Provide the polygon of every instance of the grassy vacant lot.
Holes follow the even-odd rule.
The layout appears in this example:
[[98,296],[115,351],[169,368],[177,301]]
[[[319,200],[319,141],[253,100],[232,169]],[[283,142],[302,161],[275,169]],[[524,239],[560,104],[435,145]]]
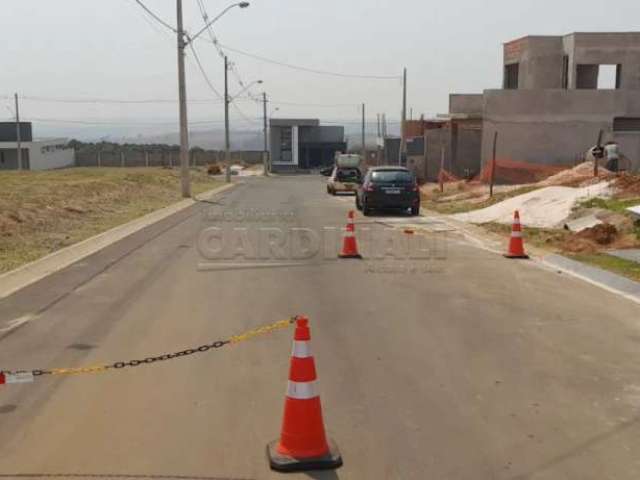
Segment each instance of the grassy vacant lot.
[[[50,253],[153,211],[181,200],[179,171],[159,168],[73,168],[46,172],[20,172],[14,171],[0,172],[0,273],[5,272]],[[192,185],[194,194],[214,188],[220,183],[207,176],[204,170],[192,170]]]

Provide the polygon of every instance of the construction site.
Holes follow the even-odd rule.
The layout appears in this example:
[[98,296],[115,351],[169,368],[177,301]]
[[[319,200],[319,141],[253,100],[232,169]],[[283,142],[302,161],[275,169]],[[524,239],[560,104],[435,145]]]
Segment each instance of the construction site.
[[509,231],[514,211],[519,211],[530,247],[542,249],[541,253],[555,252],[620,273],[635,280],[640,279],[640,185],[640,47],[640,32],[617,32],[577,33],[560,36],[526,36],[503,44],[502,89],[489,89],[477,94],[449,94],[449,112],[433,117],[407,121],[401,137],[384,136],[378,140],[378,163],[395,164],[405,162],[423,185],[421,191],[426,208],[466,223],[479,225],[487,234],[505,235]]

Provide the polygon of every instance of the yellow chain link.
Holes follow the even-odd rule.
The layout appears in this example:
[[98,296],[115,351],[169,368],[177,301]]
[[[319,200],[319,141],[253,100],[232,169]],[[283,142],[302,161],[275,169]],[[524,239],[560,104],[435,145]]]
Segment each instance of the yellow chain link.
[[71,368],[59,368],[48,370],[51,375],[72,375],[90,373],[101,373],[107,371],[110,367],[107,365],[98,365],[94,366],[83,367]]
[[280,329],[286,328],[293,324],[295,320],[294,318],[290,318],[292,319],[282,320],[269,325],[263,326],[246,332],[240,335],[232,336],[229,341],[232,344],[236,344],[250,339],[262,335],[267,334]]
[[[253,329],[239,335],[233,336],[229,339],[227,343],[232,344],[236,344],[253,338],[259,336],[271,333],[277,330],[287,328],[295,322],[295,317],[288,319],[275,322],[271,324]],[[83,367],[71,368],[61,368],[49,369],[43,372],[50,375],[71,375],[97,373],[101,373],[113,369],[113,365],[108,364]]]

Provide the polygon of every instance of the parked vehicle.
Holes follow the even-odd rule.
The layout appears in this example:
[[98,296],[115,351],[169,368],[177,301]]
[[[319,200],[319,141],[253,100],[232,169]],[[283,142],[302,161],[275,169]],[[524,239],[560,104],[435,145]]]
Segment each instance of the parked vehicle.
[[356,193],[356,206],[365,216],[370,214],[373,210],[393,209],[406,210],[410,209],[412,215],[419,215],[420,209],[420,194],[418,185],[415,175],[407,168],[395,166],[387,166],[385,167],[372,167],[365,176]]
[[328,177],[332,175],[334,168],[333,166],[329,167],[328,167],[321,169],[319,173],[324,176]]
[[355,193],[361,181],[362,176],[360,170],[355,167],[342,167],[336,166],[327,182],[327,192],[330,194],[335,195],[339,192],[346,192]]
[[335,166],[339,167],[348,168],[348,167],[355,168],[359,168],[361,163],[361,156],[357,154],[353,154],[335,153]]

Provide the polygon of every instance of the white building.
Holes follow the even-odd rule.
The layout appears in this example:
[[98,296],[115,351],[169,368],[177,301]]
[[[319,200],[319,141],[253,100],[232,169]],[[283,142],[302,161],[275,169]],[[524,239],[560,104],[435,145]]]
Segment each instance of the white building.
[[[67,146],[68,142],[66,138],[32,140],[31,124],[27,122],[21,123],[21,145],[23,170],[45,170],[75,166],[75,150]],[[13,170],[18,169],[18,161],[16,135],[16,124],[12,122],[1,122],[0,127],[0,170]]]

